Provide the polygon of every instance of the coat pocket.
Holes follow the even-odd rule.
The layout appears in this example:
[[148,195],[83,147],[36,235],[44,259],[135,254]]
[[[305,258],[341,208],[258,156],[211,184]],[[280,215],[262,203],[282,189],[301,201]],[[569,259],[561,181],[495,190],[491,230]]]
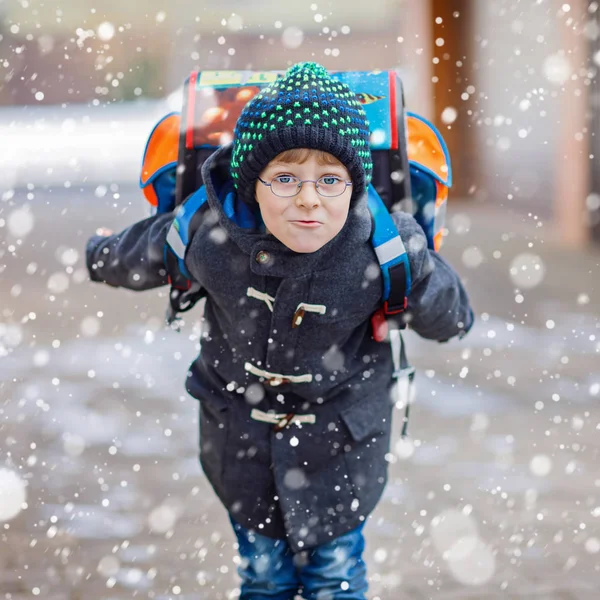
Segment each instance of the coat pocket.
[[355,494],[362,504],[372,504],[379,496],[387,480],[387,464],[386,455],[389,451],[391,431],[391,423],[393,406],[387,395],[382,396],[358,402],[343,411],[341,417],[354,443],[347,447],[344,455]]
[[369,436],[383,435],[390,427],[391,410],[392,408],[391,402],[385,397],[380,400],[376,401],[359,401],[355,403],[341,412],[341,416],[352,437],[355,442],[361,442]]

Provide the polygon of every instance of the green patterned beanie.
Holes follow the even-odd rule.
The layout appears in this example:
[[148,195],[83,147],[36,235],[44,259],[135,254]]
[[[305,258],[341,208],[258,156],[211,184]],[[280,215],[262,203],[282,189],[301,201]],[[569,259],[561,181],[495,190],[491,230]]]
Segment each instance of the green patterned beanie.
[[353,183],[352,202],[361,197],[371,180],[373,167],[369,142],[369,125],[363,108],[347,85],[331,78],[324,67],[315,63],[309,62],[295,64],[280,78],[260,91],[244,108],[235,127],[231,168],[234,184],[241,199],[248,203],[255,202],[255,186],[257,178],[270,161],[284,151],[297,148],[305,148],[325,151],[336,157],[349,171]]

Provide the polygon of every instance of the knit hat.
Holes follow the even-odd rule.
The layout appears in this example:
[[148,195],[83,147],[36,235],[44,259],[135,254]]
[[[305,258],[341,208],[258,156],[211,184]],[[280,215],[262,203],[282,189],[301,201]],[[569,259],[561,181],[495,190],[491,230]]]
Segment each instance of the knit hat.
[[369,124],[364,111],[356,96],[347,85],[332,78],[323,66],[311,62],[294,64],[284,75],[262,90],[246,105],[236,123],[231,163],[231,172],[234,184],[241,199],[248,203],[254,202],[256,181],[262,171],[272,159],[284,151],[297,148],[305,148],[325,151],[333,155],[347,168],[352,180],[352,201],[361,196],[370,182],[373,167],[369,143]]

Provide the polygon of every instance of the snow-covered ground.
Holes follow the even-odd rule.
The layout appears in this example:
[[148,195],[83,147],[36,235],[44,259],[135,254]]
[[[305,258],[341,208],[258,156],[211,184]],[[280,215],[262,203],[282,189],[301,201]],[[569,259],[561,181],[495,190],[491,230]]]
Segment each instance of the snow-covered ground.
[[157,120],[172,110],[179,110],[178,94],[174,94],[163,100],[142,100],[135,102],[96,106],[69,104],[62,107],[38,106],[0,107],[0,190],[23,186],[28,184],[37,186],[85,183],[89,185],[102,183],[108,180],[119,181],[136,180],[139,174],[142,156],[147,138]]

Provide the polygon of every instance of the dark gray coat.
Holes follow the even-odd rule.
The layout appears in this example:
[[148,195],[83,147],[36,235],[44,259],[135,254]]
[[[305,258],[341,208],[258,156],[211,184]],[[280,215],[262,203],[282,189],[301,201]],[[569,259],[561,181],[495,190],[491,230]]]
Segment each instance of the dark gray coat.
[[[370,242],[371,220],[364,197],[352,209],[340,235],[313,254],[296,254],[267,233],[240,227],[224,213],[220,190],[228,175],[229,147],[223,148],[204,164],[210,211],[189,245],[185,258],[186,267],[207,292],[201,351],[188,373],[186,390],[200,401],[201,463],[210,483],[236,521],[270,537],[286,537],[294,551],[320,545],[358,526],[376,506],[386,483],[391,420],[392,357],[389,344],[372,340],[370,318],[381,303],[382,284],[378,263]],[[393,216],[408,251],[413,281],[408,307],[410,327],[427,339],[444,340],[468,331],[473,319],[467,296],[455,272],[436,254],[428,250],[423,232],[411,215],[399,213]],[[167,283],[162,251],[173,214],[149,218],[110,238],[92,238],[88,244],[88,265],[93,280],[141,290]],[[314,415],[315,423],[292,424],[277,432],[272,424],[251,418],[253,408],[268,413]],[[306,312],[299,327],[291,324],[300,303],[325,306],[325,314]],[[250,288],[274,300],[257,299]]]

